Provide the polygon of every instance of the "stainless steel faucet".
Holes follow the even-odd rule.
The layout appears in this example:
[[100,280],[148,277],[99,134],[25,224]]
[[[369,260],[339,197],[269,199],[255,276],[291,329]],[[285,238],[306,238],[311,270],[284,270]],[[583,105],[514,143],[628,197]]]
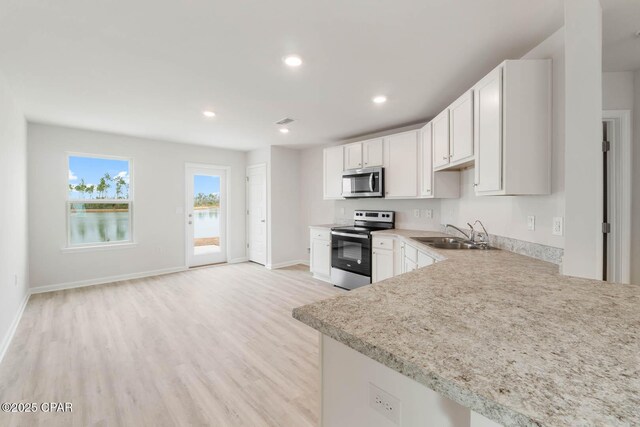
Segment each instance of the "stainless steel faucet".
[[451,224],[446,224],[445,227],[445,232],[446,232],[448,228],[452,228],[456,230],[462,234],[469,240],[471,240],[470,236],[459,228]]
[[[489,237],[488,233],[482,222],[480,220],[476,220],[473,225],[479,224],[482,228],[484,235],[483,237],[482,233],[477,233],[480,237],[480,242],[477,242],[481,245],[488,245]],[[474,243],[475,241],[475,235],[474,237]],[[473,226],[472,229],[473,231]]]

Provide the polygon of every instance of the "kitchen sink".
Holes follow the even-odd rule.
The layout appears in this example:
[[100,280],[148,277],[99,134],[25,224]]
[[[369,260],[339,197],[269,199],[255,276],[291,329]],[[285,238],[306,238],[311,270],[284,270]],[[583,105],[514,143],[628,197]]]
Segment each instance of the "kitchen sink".
[[456,249],[461,250],[481,249],[479,250],[487,249],[491,249],[491,247],[487,245],[476,244],[476,243],[458,238],[452,237],[412,237],[412,239],[437,249]]

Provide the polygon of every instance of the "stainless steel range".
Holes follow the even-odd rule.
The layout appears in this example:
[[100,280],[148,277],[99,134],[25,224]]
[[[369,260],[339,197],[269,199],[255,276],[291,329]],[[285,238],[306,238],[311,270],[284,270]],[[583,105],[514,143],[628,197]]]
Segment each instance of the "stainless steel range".
[[331,280],[334,285],[346,289],[353,289],[370,284],[371,280],[372,239],[371,232],[380,230],[393,229],[395,224],[394,211],[355,210],[354,215],[354,226],[334,227],[331,232],[332,249],[331,256]]

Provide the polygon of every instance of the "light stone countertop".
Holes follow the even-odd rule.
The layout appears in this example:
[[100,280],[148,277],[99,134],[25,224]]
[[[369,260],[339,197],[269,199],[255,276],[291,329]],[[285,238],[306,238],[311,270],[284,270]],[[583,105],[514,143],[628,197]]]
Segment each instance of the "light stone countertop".
[[293,316],[307,325],[447,397],[505,426],[640,426],[640,286],[614,284],[559,275],[556,265],[501,250],[436,250],[409,238],[423,236],[446,236],[442,233],[398,229],[373,233],[403,239],[439,260],[436,264],[312,304],[294,309]]
[[309,228],[316,228],[329,229],[329,230],[335,227],[345,226],[344,225],[336,224],[320,224],[318,225],[310,225]]

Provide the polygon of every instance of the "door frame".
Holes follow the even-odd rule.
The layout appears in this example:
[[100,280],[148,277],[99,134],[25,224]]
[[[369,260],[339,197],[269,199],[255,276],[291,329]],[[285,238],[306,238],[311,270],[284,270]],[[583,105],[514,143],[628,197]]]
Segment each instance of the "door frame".
[[612,272],[614,281],[629,284],[631,261],[630,257],[631,247],[631,208],[632,174],[631,141],[632,135],[630,110],[604,110],[602,120],[613,124],[614,137],[610,152],[610,158],[612,162],[613,178],[616,186],[615,199],[609,207],[609,217],[615,219],[617,223],[610,234],[609,250],[614,249],[615,255]]
[[249,181],[249,170],[261,167],[264,167],[265,171],[265,219],[266,223],[265,244],[265,267],[270,266],[270,256],[269,251],[270,237],[270,200],[269,169],[268,171],[269,165],[265,162],[247,165],[245,173],[245,231],[246,235],[245,252],[247,260],[251,261],[250,256],[250,250],[249,246],[250,242],[250,227],[249,214],[250,204]]
[[184,235],[184,264],[186,269],[190,268],[189,263],[189,238],[190,227],[188,223],[186,210],[189,203],[189,195],[187,191],[189,187],[189,179],[187,176],[186,172],[188,168],[193,168],[217,170],[223,170],[225,173],[225,183],[224,187],[225,197],[225,202],[222,208],[222,212],[224,216],[225,249],[226,263],[229,263],[230,259],[229,230],[229,208],[231,197],[229,190],[230,184],[231,167],[227,166],[199,163],[186,162],[183,170],[184,180],[184,187],[185,191],[184,196],[184,210],[183,217],[185,234]]

